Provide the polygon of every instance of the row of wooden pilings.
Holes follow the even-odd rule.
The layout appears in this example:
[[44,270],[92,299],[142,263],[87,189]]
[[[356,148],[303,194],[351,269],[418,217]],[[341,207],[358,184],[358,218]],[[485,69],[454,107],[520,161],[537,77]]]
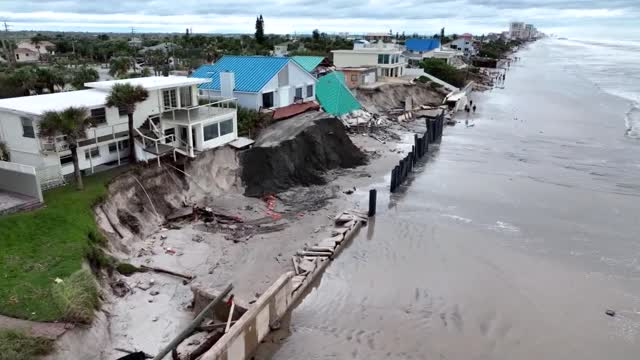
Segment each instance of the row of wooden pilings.
[[415,166],[417,161],[429,152],[429,145],[440,142],[442,137],[444,122],[444,111],[433,119],[426,118],[426,130],[421,138],[418,134],[414,134],[414,145],[412,146],[412,150],[405,158],[401,159],[398,165],[392,170],[391,177],[390,191],[395,193],[405,181]]

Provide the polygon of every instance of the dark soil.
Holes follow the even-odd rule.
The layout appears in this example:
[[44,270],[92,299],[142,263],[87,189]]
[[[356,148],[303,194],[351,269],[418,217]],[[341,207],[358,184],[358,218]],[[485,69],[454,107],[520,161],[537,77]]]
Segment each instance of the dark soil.
[[242,168],[242,178],[246,196],[259,197],[267,193],[279,193],[295,186],[305,186],[326,184],[326,180],[323,175],[327,170],[339,168],[353,168],[366,163],[366,156],[352,143],[340,121],[323,113],[312,113],[280,122],[268,129],[268,134],[261,134],[256,144],[253,148],[242,153],[240,157]]

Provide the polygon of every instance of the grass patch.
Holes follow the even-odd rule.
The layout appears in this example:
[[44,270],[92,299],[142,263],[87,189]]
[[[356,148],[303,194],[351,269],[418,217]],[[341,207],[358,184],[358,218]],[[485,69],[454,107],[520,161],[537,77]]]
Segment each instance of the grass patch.
[[[0,313],[12,317],[42,321],[63,320],[68,309],[52,300],[56,277],[69,281],[71,275],[80,270],[83,262],[88,255],[95,254],[99,244],[107,242],[97,230],[92,211],[92,204],[105,196],[106,190],[105,184],[123,169],[115,170],[84,178],[85,190],[76,191],[74,184],[50,190],[44,193],[46,207],[29,212],[12,214],[0,218],[0,307]],[[98,254],[99,262],[109,262]]]
[[0,360],[32,360],[52,352],[54,345],[54,341],[44,338],[27,336],[23,333],[15,331],[0,330]]
[[88,324],[93,320],[94,312],[97,308],[99,303],[98,292],[96,281],[92,273],[87,268],[74,273],[63,281],[53,286],[53,299],[60,309],[62,313],[62,320],[70,322]]

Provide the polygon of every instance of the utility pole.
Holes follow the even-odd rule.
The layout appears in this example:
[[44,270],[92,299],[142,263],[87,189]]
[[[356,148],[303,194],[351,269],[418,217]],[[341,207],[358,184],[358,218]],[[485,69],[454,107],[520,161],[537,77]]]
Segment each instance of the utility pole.
[[5,31],[6,38],[2,40],[2,44],[4,52],[4,54],[10,59],[7,59],[10,66],[14,66],[16,62],[15,54],[14,52],[13,45],[9,40],[9,26],[5,20],[3,23]]

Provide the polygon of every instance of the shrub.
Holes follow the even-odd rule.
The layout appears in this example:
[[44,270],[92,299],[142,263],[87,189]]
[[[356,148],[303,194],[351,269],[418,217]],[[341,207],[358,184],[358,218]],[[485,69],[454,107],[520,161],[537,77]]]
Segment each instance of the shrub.
[[0,161],[8,161],[10,160],[8,147],[5,142],[0,141]]
[[429,85],[431,88],[435,90],[440,88],[444,86],[443,85],[435,82],[431,82]]
[[94,313],[99,304],[98,291],[97,285],[92,274],[89,270],[83,269],[76,272],[61,282],[53,286],[53,297],[63,314],[62,319],[66,321],[79,323],[88,324],[93,320]]
[[116,269],[119,273],[125,276],[129,276],[137,272],[144,272],[144,270],[131,264],[127,263],[121,263],[117,264]]
[[434,76],[448,83],[457,87],[463,87],[465,84],[465,74],[461,71],[450,65],[440,59],[427,58],[422,61],[421,65],[425,72]]
[[267,117],[263,114],[255,110],[242,107],[238,107],[237,115],[238,121],[238,134],[242,136],[255,137],[259,129],[268,124]]
[[48,354],[53,350],[54,344],[53,340],[39,337],[31,337],[21,332],[10,330],[0,330],[0,360],[31,360]]

